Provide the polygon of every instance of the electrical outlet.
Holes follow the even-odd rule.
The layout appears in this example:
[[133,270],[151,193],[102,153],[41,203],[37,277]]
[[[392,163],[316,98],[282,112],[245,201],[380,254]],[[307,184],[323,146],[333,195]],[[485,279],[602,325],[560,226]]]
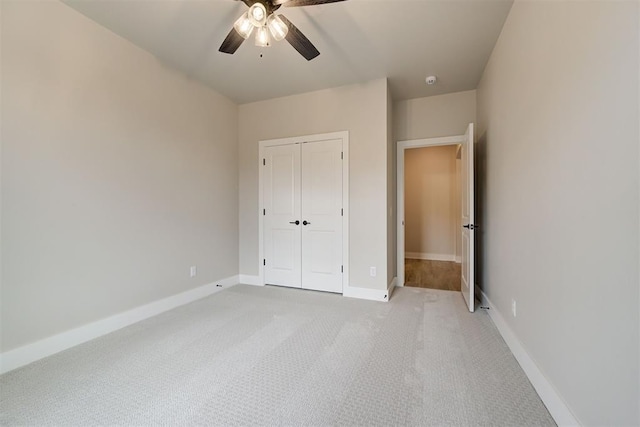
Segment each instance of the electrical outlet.
[[196,276],[197,274],[197,267],[195,266],[191,266],[190,269],[190,277],[192,278]]
[[512,299],[511,310],[512,308],[512,313],[513,317],[515,317],[517,316],[516,305],[516,300],[514,299]]
[[376,267],[370,267],[370,276],[372,277],[376,277],[377,274]]

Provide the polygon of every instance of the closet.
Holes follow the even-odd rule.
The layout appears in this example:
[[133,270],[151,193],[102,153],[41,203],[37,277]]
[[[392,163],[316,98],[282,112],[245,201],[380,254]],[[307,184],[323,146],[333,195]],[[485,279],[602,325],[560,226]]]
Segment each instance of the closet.
[[300,142],[265,146],[261,148],[262,166],[261,176],[262,214],[262,233],[263,275],[265,284],[342,293],[343,289],[343,217],[344,213],[343,198],[343,139],[329,139],[320,141]]

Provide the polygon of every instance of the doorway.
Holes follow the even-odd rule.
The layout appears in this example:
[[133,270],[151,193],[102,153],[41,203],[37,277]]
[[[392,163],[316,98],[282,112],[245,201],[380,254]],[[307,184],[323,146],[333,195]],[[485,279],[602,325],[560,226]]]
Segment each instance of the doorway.
[[474,230],[478,227],[474,222],[474,127],[473,123],[469,123],[465,135],[404,141],[398,141],[397,146],[397,173],[396,177],[397,187],[397,258],[398,286],[404,286],[407,281],[405,269],[405,246],[406,240],[405,219],[405,151],[426,147],[453,146],[460,146],[459,154],[460,160],[459,187],[461,191],[461,196],[459,213],[461,221],[457,225],[461,235],[460,251],[461,269],[460,291],[470,312],[475,311],[474,262]]
[[461,205],[460,170],[461,153],[459,144],[421,147],[404,150],[405,228],[405,286],[455,291],[461,291]]

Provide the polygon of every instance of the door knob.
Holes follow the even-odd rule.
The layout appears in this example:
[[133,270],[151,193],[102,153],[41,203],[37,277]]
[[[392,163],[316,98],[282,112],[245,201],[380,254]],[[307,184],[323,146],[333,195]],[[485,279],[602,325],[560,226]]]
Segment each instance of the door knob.
[[298,220],[294,221],[288,223],[298,225],[300,224],[300,221]]
[[303,221],[303,225],[307,226],[305,225],[310,225],[311,223],[305,220]]

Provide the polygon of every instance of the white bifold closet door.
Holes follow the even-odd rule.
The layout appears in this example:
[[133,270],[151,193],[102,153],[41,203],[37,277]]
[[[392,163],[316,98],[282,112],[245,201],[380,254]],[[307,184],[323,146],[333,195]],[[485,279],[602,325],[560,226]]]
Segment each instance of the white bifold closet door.
[[342,141],[338,139],[325,141],[267,147],[264,151],[263,200],[264,212],[264,271],[265,283],[300,288],[342,293],[342,207]]

